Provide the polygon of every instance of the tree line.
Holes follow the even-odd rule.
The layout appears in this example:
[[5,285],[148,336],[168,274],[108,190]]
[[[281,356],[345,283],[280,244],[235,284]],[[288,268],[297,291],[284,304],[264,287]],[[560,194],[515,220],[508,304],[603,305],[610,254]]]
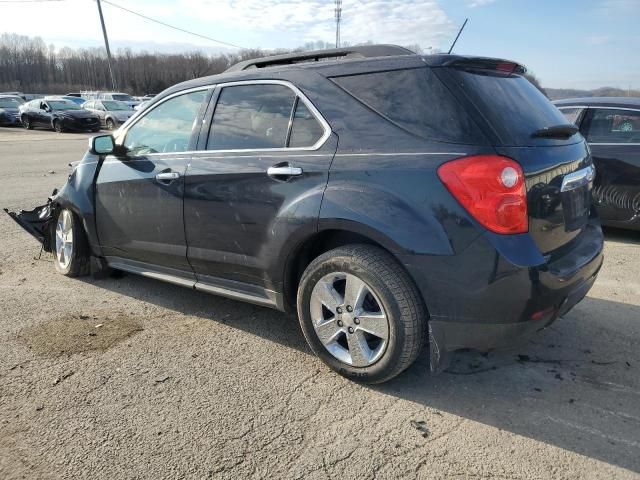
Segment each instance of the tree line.
[[[103,48],[84,48],[74,49],[65,47],[58,50],[52,45],[46,45],[42,38],[3,33],[0,37],[0,91],[17,91],[28,93],[62,94],[84,90],[112,90],[111,81],[106,53]],[[118,90],[137,95],[157,93],[174,84],[194,78],[220,73],[239,61],[287,52],[332,48],[330,43],[318,41],[308,43],[296,49],[271,51],[256,49],[242,50],[236,53],[208,55],[198,51],[174,54],[139,52],[134,52],[129,49],[119,50],[111,59]],[[531,73],[526,77],[544,93],[537,78]],[[407,47],[418,53],[423,53],[418,45]]]
[[[40,93],[63,94],[68,92],[84,90],[111,90],[111,79],[105,50],[101,48],[74,49],[66,47],[58,50],[52,45],[46,45],[42,38],[3,33],[0,37],[0,91],[18,91],[26,93]],[[207,55],[198,51],[175,54],[136,52],[126,49],[112,55],[112,63],[118,90],[140,95],[148,93],[157,93],[172,85],[190,79],[220,73],[239,61],[260,57],[273,53],[257,49],[228,54]]]

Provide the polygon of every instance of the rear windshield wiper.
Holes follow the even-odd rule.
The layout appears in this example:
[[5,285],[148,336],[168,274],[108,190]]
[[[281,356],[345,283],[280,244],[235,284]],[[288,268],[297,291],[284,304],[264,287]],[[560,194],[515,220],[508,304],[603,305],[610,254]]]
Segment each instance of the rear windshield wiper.
[[537,138],[555,138],[566,139],[579,132],[579,128],[572,124],[565,124],[563,125],[559,125],[547,127],[537,130],[533,132],[532,137]]

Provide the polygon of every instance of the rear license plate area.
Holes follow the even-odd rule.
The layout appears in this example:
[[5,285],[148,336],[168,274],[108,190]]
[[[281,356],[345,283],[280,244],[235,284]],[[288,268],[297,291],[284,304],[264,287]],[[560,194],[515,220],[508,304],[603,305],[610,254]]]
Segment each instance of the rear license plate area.
[[563,210],[565,227],[566,231],[574,231],[582,228],[588,223],[591,199],[591,194],[587,184],[561,193],[561,197]]

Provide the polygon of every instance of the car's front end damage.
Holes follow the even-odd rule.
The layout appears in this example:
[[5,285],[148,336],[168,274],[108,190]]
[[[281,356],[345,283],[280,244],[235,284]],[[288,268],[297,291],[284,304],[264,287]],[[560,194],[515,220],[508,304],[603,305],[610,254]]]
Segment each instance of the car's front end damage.
[[94,194],[94,182],[102,163],[102,159],[96,155],[88,152],[81,161],[70,164],[71,170],[66,183],[60,190],[55,189],[45,204],[32,209],[15,212],[5,208],[5,212],[25,230],[41,243],[44,251],[51,252],[55,243],[55,220],[61,208],[67,208],[76,215],[83,224],[92,255],[99,256],[101,252],[97,236],[95,221]]

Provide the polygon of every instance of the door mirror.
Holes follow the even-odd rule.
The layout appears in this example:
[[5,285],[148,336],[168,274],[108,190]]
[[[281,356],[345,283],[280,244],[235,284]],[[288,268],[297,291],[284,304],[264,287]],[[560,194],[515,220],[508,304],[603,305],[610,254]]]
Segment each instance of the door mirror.
[[113,153],[115,149],[115,145],[114,138],[110,135],[101,135],[90,138],[90,152],[97,155],[107,155]]

